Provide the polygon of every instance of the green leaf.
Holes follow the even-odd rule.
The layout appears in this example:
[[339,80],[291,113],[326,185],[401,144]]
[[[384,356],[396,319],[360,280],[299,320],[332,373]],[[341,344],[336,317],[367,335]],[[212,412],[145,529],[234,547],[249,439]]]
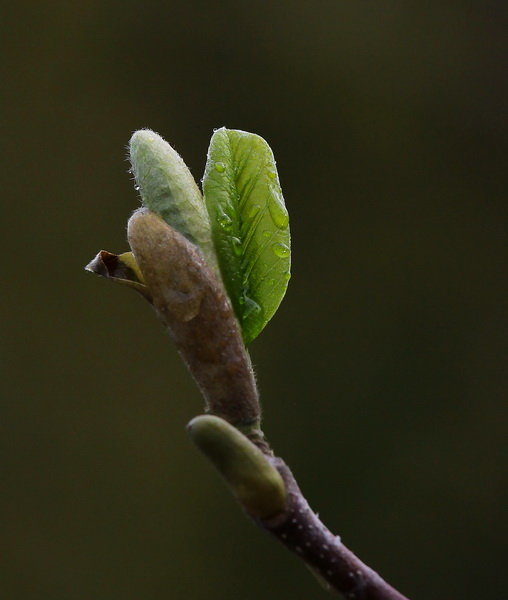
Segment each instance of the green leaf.
[[161,217],[171,226],[200,248],[205,258],[212,268],[217,269],[217,261],[212,241],[209,218],[202,195],[190,171],[178,153],[158,134],[148,129],[144,129],[135,132],[131,138],[129,146],[129,152],[132,169],[144,206]]
[[258,135],[236,130],[221,128],[215,132],[211,139],[203,184],[205,200],[209,212],[213,238],[224,282],[242,328],[245,343],[252,341],[261,331],[276,311],[286,291],[290,275],[290,238],[288,214],[284,203],[273,154],[267,142]]

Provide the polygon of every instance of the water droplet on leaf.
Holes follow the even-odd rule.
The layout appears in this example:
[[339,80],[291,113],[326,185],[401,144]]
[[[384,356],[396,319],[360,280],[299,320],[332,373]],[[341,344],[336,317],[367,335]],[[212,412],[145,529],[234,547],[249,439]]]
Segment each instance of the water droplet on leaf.
[[225,164],[222,162],[219,162],[215,163],[215,170],[220,173],[223,173],[225,170]]
[[281,258],[284,258],[289,256],[290,255],[290,251],[289,247],[282,243],[278,242],[272,245],[272,249],[275,255]]
[[242,254],[242,243],[240,239],[236,237],[232,237],[231,239],[232,243],[233,251],[236,256],[241,256]]
[[258,303],[253,300],[247,296],[245,296],[245,305],[244,312],[241,318],[244,320],[251,316],[261,314],[262,310]]
[[278,193],[272,192],[268,199],[268,206],[270,214],[275,225],[280,229],[287,229],[289,222],[289,218],[288,213]]
[[229,216],[224,213],[218,216],[217,221],[220,227],[225,230],[227,231],[231,229],[232,225],[232,220]]
[[248,215],[249,218],[253,218],[259,211],[261,207],[259,207],[261,206],[256,204],[249,208]]

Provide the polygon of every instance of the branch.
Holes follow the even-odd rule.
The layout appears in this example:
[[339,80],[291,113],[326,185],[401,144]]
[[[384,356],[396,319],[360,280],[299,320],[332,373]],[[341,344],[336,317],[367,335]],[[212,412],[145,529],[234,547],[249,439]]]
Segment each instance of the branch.
[[153,213],[141,209],[131,217],[128,227],[128,237],[135,260],[102,252],[87,266],[88,270],[120,282],[135,281],[133,287],[152,303],[159,317],[168,329],[182,357],[196,381],[204,397],[208,414],[191,420],[188,427],[192,439],[218,470],[245,511],[257,525],[278,539],[283,545],[302,559],[329,591],[336,591],[354,600],[407,600],[343,545],[339,537],[332,534],[310,508],[289,468],[282,459],[275,457],[260,428],[260,411],[254,375],[230,301],[216,272],[208,267],[196,246]]
[[187,427],[194,442],[217,469],[234,495],[247,513],[257,525],[278,539],[283,545],[302,559],[317,577],[325,589],[342,593],[347,598],[361,600],[408,600],[388,584],[375,572],[358,559],[341,541],[340,537],[331,533],[311,509],[300,490],[292,473],[282,459],[265,453],[236,429],[221,419],[209,415],[194,418]]
[[366,565],[349,550],[341,541],[340,537],[332,534],[311,509],[300,490],[292,473],[285,463],[279,458],[269,459],[283,477],[288,493],[288,498],[285,510],[270,520],[258,521],[259,525],[273,535],[291,551],[300,556],[316,575],[327,590],[340,592],[347,598],[358,600],[406,600],[408,599],[387,583],[373,570]]

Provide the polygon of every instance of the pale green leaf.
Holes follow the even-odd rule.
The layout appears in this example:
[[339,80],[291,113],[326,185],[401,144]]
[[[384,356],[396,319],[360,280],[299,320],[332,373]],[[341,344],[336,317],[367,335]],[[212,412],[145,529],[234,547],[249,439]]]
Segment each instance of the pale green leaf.
[[213,238],[224,282],[242,328],[245,342],[250,342],[258,335],[276,311],[286,291],[290,275],[290,238],[288,214],[284,203],[273,154],[267,142],[258,135],[236,130],[221,128],[215,132],[211,139],[203,184],[205,200],[209,212]]
[[171,226],[200,248],[207,262],[215,269],[217,264],[213,245],[208,214],[202,195],[191,173],[181,157],[160,135],[148,129],[144,129],[135,132],[131,138],[129,146],[130,159],[137,186],[144,206],[161,217]]

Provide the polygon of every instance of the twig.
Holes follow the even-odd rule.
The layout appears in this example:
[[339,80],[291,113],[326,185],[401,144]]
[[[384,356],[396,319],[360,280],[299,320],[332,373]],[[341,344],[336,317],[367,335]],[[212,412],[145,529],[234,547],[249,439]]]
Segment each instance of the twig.
[[177,347],[204,396],[208,415],[197,417],[189,424],[190,434],[198,446],[217,468],[247,513],[256,523],[302,559],[328,589],[355,600],[407,600],[342,544],[339,537],[332,534],[309,507],[290,470],[280,458],[275,457],[260,428],[260,411],[254,375],[231,304],[218,275],[208,266],[195,246],[156,215],[142,209],[131,217],[128,228],[128,238],[140,273],[132,268],[131,256],[120,257],[102,252],[87,266],[89,270],[130,285],[142,293],[153,305],[159,317],[168,328]]
[[269,520],[259,521],[259,525],[273,535],[290,550],[298,555],[318,576],[328,590],[342,593],[346,598],[360,600],[406,600],[408,599],[387,583],[375,572],[354,555],[341,541],[340,537],[331,533],[312,510],[301,492],[291,471],[280,458],[272,458],[271,460],[282,476],[288,491],[287,505],[282,513]]

